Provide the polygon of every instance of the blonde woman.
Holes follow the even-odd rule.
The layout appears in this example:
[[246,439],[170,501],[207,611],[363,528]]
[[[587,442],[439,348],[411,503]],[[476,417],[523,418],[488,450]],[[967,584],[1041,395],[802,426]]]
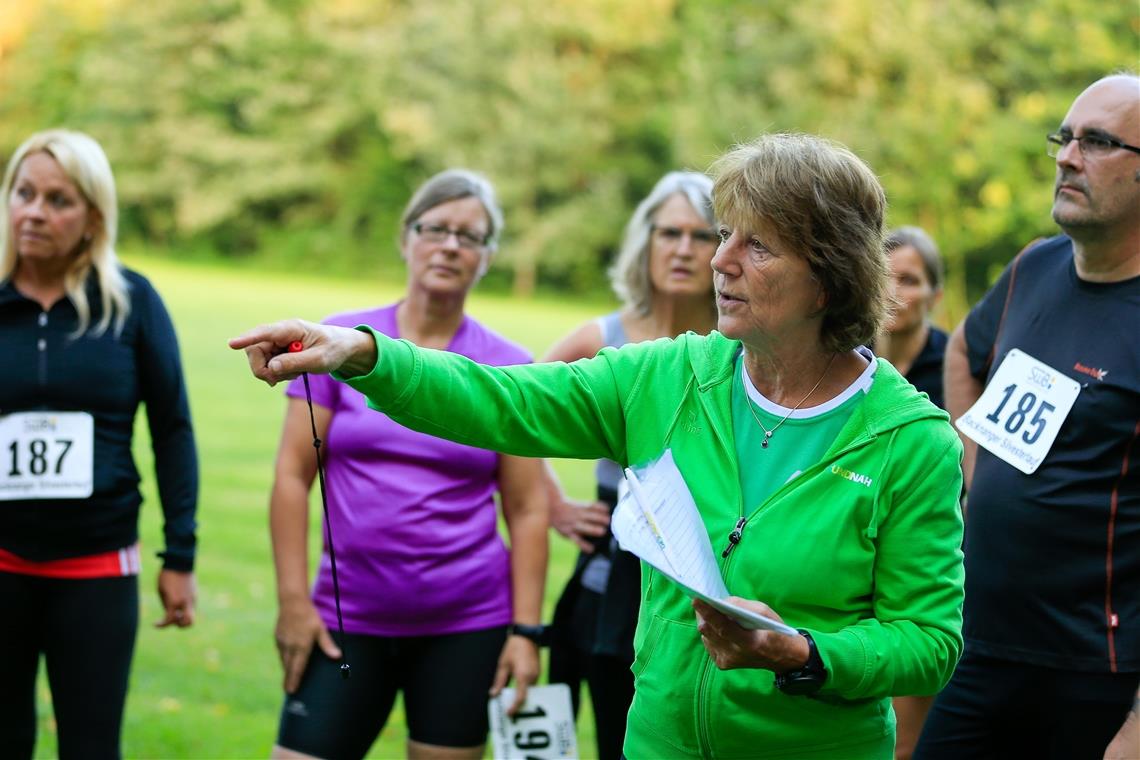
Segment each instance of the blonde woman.
[[0,350],[7,369],[0,378],[0,596],[7,623],[0,628],[0,733],[11,756],[31,757],[36,737],[35,681],[40,656],[45,658],[57,726],[60,756],[118,757],[121,723],[138,620],[137,578],[140,564],[137,523],[141,499],[131,447],[134,418],[140,404],[145,404],[154,449],[156,473],[165,521],[165,544],[157,587],[164,611],[158,627],[192,625],[195,599],[194,563],[197,462],[186,391],[174,329],[161,299],[144,277],[121,266],[114,253],[118,213],[112,171],[103,150],[91,137],[74,131],[53,130],[34,134],[13,153],[3,180],[0,213]]

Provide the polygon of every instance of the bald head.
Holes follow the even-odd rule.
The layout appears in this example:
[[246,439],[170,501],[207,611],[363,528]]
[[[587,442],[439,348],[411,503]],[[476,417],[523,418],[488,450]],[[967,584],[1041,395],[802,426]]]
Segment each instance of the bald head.
[[1085,144],[1079,139],[1072,139],[1058,151],[1053,218],[1074,240],[1116,238],[1121,235],[1134,236],[1140,223],[1140,154],[1119,145],[1140,146],[1140,77],[1127,74],[1116,74],[1102,78],[1085,89],[1072,104],[1059,130],[1060,134],[1072,138],[1100,138]]

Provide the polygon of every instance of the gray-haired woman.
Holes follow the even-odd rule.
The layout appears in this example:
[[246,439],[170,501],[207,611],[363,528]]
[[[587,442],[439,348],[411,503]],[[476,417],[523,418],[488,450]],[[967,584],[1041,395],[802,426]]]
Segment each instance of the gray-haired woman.
[[[539,624],[546,568],[548,516],[539,460],[505,456],[417,433],[371,411],[360,396],[325,377],[311,378],[316,437],[326,442],[328,506],[334,534],[346,640],[355,677],[342,681],[338,661],[343,653],[328,631],[338,622],[328,546],[310,588],[307,538],[309,493],[317,473],[305,387],[292,384],[269,508],[279,604],[276,634],[286,694],[274,756],[363,757],[387,721],[397,693],[403,693],[408,756],[482,757],[487,728],[486,694],[514,678],[519,701],[540,672],[536,643],[522,635]],[[525,350],[479,324],[465,313],[466,296],[488,267],[504,223],[491,183],[474,172],[452,169],[429,178],[411,198],[402,216],[398,244],[408,269],[406,294],[396,304],[330,317],[328,325],[367,324],[387,335],[498,366],[530,362]],[[499,536],[494,494],[498,491],[511,541],[509,552]]]
[[[633,638],[640,595],[640,567],[638,558],[619,549],[608,528],[610,513],[616,504],[621,468],[609,459],[597,462],[597,502],[579,503],[565,497],[551,479],[551,519],[554,527],[583,550],[555,611],[549,680],[569,684],[577,712],[581,681],[589,683],[600,760],[620,757],[629,706],[633,697]],[[704,335],[716,327],[716,310],[713,298],[711,260],[718,242],[712,208],[712,179],[701,173],[677,171],[666,174],[636,208],[626,228],[622,246],[610,274],[612,286],[623,303],[622,308],[583,325],[558,342],[543,360],[570,362],[595,356],[602,348],[694,332]]]

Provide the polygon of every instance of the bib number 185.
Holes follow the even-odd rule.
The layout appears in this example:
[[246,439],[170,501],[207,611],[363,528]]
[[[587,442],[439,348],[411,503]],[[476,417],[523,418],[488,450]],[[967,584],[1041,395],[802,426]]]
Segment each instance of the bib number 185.
[[[1046,426],[1046,416],[1057,408],[1043,399],[1039,401],[1037,395],[1031,391],[1026,391],[1019,396],[1014,409],[1005,420],[1003,426],[1006,432],[1013,434],[1018,432],[1032,413],[1028,429],[1021,434],[1021,439],[1028,444],[1033,444],[1039,439]],[[1018,390],[1018,383],[1011,383],[1002,390],[1002,399],[994,411],[986,415],[986,419],[1000,425],[1002,413]]]
[[1006,355],[978,400],[955,424],[959,430],[995,456],[1026,474],[1032,475],[1046,457],[1080,392],[1080,383],[1018,349],[1011,349]]

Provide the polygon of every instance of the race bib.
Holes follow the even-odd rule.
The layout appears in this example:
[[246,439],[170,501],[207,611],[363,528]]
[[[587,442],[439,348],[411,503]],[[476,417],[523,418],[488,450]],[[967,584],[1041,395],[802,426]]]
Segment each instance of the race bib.
[[960,431],[993,454],[1026,474],[1034,473],[1051,448],[1080,391],[1080,383],[1019,350],[1011,349],[979,399],[955,424]]
[[515,689],[505,687],[498,696],[489,700],[488,709],[494,760],[549,760],[557,758],[577,758],[578,754],[574,721],[572,711],[569,688],[565,683],[529,687],[523,708],[511,718],[506,715],[506,710],[514,701]]
[[93,491],[93,417],[85,412],[49,412],[15,413],[0,417],[0,500],[72,498],[87,498]]

